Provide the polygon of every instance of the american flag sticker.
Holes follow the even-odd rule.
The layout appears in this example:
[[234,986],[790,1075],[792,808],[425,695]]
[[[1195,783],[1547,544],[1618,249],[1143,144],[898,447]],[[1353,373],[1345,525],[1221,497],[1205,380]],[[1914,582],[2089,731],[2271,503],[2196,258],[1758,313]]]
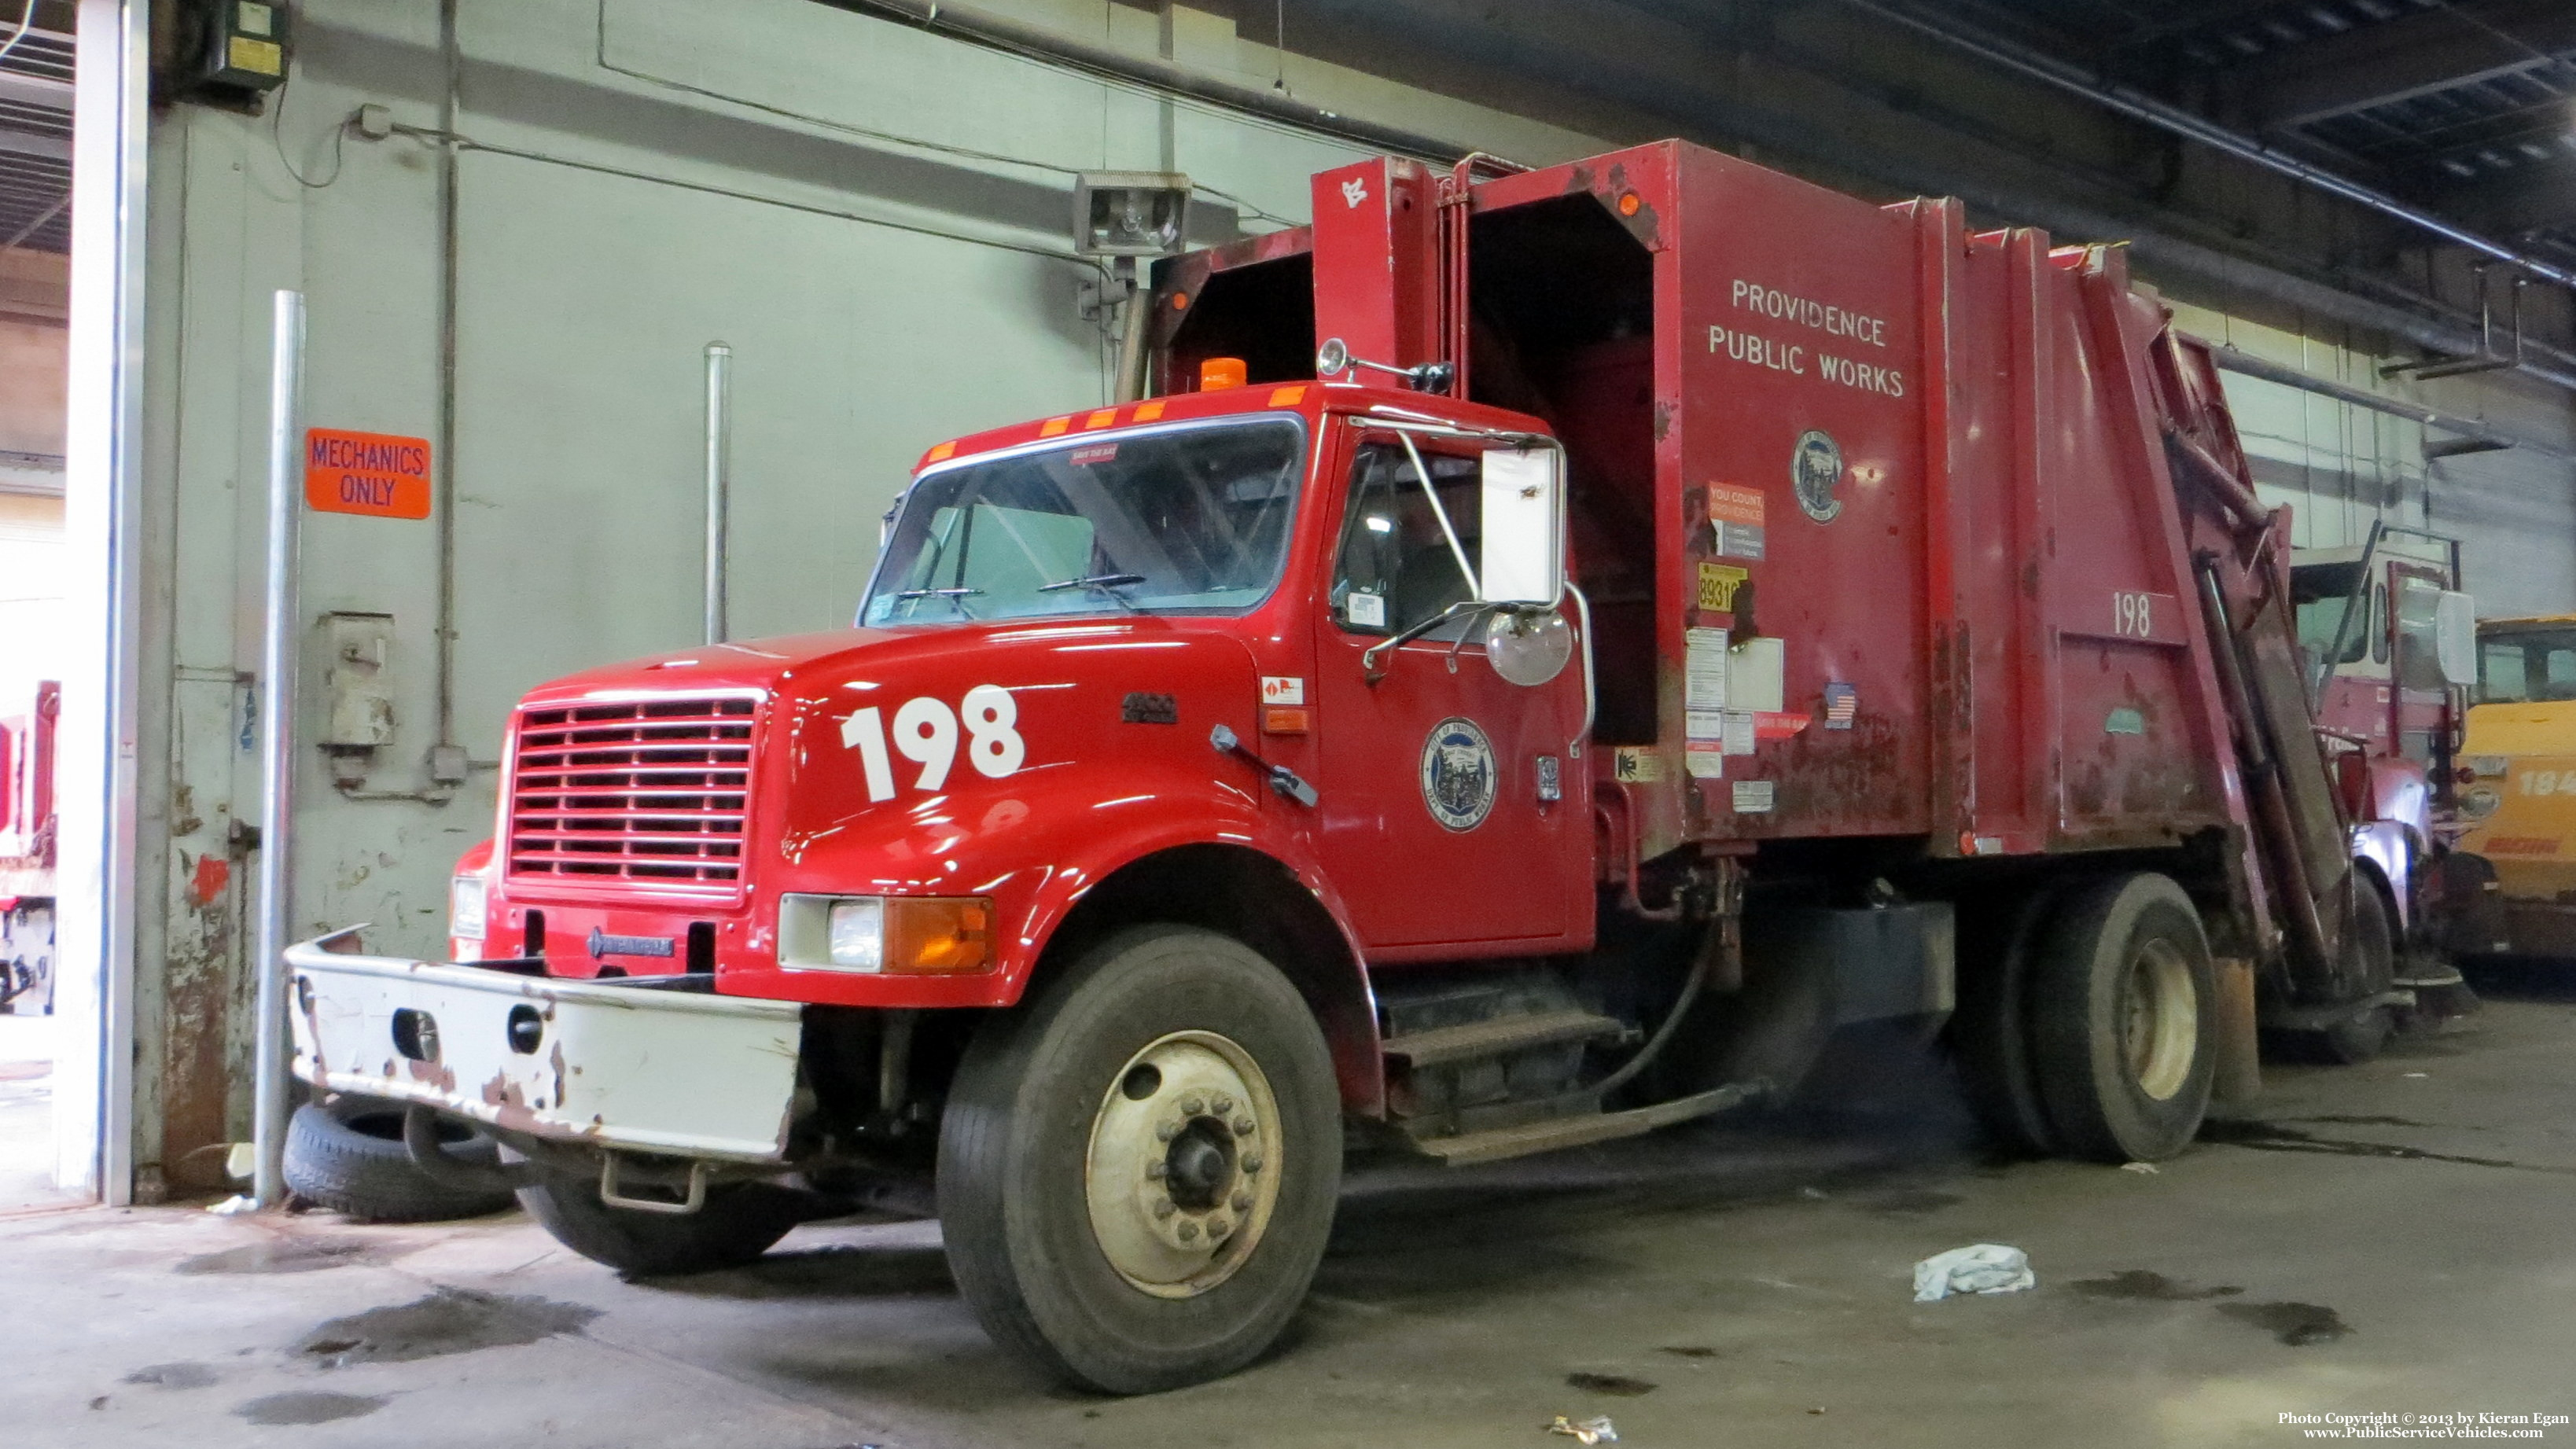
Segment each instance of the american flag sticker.
[[1849,683],[1836,681],[1827,683],[1824,688],[1825,716],[1824,729],[1850,731],[1857,711],[1857,690]]

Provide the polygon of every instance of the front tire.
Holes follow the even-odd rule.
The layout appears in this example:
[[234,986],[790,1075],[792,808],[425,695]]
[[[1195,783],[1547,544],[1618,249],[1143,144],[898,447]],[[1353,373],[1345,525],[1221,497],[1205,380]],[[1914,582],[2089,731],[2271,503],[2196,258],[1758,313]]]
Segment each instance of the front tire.
[[[2349,946],[2360,990],[2374,995],[2386,990],[2394,974],[2395,946],[2389,907],[2375,886],[2364,880],[2353,881],[2353,909]],[[2320,1049],[2327,1060],[2338,1065],[2357,1065],[2381,1055],[2395,1027],[2395,1016],[2391,1008],[2379,1005],[2320,1033]]]
[[633,1277],[676,1275],[744,1266],[758,1259],[796,1224],[812,1214],[805,1195],[764,1183],[740,1183],[711,1187],[700,1210],[682,1216],[614,1208],[601,1199],[596,1177],[547,1171],[517,1192],[519,1203],[561,1244],[588,1259]]
[[936,1195],[952,1274],[979,1321],[1000,1344],[1055,1378],[1079,1387],[1120,1394],[1154,1392],[1220,1377],[1267,1349],[1298,1307],[1323,1253],[1338,1193],[1341,1150],[1340,1103],[1329,1049],[1308,1006],[1277,968],[1240,943],[1205,930],[1157,925],[1119,932],[1091,948],[1017,1010],[993,1016],[972,1043],[951,1085],[940,1140]]
[[2072,894],[2042,936],[2031,984],[2033,1069],[2054,1140],[2063,1152],[2107,1162],[2156,1161],[2177,1155],[2193,1140],[2206,1113],[2214,1078],[2215,976],[2197,908],[2177,883],[2161,874],[2143,873],[2111,879]]

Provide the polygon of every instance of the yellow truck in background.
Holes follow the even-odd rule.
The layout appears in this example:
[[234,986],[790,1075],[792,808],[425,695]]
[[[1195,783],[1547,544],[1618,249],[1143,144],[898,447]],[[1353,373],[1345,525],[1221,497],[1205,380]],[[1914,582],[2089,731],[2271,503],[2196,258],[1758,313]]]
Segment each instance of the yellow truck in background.
[[2483,859],[2492,869],[2493,910],[2474,913],[2484,929],[2452,932],[2455,951],[2576,958],[2576,614],[2483,620],[2478,627],[2479,678],[2460,757],[2456,800],[2465,830],[2458,852]]

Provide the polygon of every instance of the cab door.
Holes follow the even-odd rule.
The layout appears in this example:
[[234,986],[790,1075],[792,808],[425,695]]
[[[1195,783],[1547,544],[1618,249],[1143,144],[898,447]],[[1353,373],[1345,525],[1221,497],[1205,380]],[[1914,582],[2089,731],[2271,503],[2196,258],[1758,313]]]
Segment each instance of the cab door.
[[1366,950],[1400,959],[1584,949],[1593,934],[1593,847],[1588,763],[1572,753],[1584,720],[1584,664],[1579,646],[1555,677],[1530,685],[1510,683],[1491,666],[1483,620],[1455,621],[1382,655],[1374,684],[1363,657],[1370,648],[1474,595],[1470,581],[1482,542],[1481,440],[1423,433],[1410,452],[1393,433],[1354,432],[1337,470],[1344,482],[1337,544],[1326,557],[1313,684],[1321,761],[1316,850],[1342,895]]

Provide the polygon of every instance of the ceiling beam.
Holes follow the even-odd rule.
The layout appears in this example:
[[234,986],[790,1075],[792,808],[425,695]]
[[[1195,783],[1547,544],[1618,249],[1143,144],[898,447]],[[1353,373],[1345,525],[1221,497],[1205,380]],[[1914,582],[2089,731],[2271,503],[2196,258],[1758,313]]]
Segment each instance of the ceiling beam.
[[39,134],[13,128],[0,122],[0,156],[20,156],[46,159],[68,165],[72,158],[71,142],[68,137]]
[[2231,71],[2226,84],[2247,124],[2264,131],[2294,127],[2458,86],[2553,64],[2538,54],[2576,50],[2576,8],[2561,0],[2457,0],[2451,4],[2287,49]]
[[2532,164],[2486,182],[2455,187],[2441,194],[2437,201],[2443,211],[2491,233],[2511,236],[2576,223],[2576,158],[2563,158],[2549,162]]
[[67,112],[72,109],[73,85],[68,81],[0,68],[0,100]]

